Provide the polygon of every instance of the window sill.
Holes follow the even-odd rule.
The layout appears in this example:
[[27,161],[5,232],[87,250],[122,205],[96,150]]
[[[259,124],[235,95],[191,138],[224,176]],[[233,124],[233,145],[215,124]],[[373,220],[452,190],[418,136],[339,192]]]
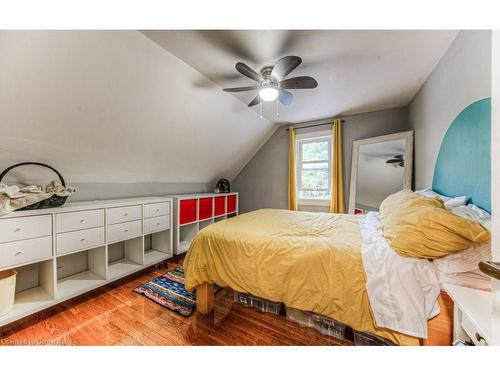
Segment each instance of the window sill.
[[301,206],[325,206],[329,207],[331,202],[330,199],[315,199],[311,198],[309,199],[298,199],[298,205]]

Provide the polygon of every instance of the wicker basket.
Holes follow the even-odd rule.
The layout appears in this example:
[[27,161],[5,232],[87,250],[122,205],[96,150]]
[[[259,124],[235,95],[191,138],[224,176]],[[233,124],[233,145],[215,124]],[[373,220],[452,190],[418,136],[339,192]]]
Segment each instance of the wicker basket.
[[[68,197],[66,196],[59,196],[54,194],[51,197],[44,200],[22,208],[17,210],[27,210],[49,208],[62,206],[66,201]],[[6,174],[13,169],[20,166],[27,165],[37,165],[45,167],[55,172],[58,176],[62,185],[66,187],[64,179],[58,171],[52,167],[48,165],[40,163],[34,162],[23,162],[9,167],[3,171],[0,175],[0,183]]]

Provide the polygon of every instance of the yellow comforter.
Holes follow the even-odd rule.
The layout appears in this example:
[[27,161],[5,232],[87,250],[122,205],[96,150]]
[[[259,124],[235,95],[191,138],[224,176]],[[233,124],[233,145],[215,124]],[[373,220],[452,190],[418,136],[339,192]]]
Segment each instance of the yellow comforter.
[[213,224],[202,230],[194,239],[184,262],[187,289],[192,290],[204,282],[213,283],[274,301],[282,302],[287,306],[324,315],[340,321],[356,330],[374,333],[403,345],[418,345],[418,339],[386,329],[380,329],[375,326],[365,286],[366,280],[361,257],[361,236],[357,219],[354,215],[317,214],[284,210],[263,209]]

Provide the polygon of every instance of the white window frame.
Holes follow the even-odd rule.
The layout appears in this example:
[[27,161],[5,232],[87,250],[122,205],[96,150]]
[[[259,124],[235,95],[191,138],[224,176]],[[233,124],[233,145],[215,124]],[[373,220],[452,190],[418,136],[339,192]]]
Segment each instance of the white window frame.
[[[320,189],[315,191],[330,191],[331,184],[332,156],[331,152],[332,146],[332,133],[330,129],[326,131],[321,131],[299,134],[296,135],[296,183],[298,203],[299,206],[330,206],[331,199],[312,198],[300,198],[300,191],[305,189],[301,189],[301,181],[302,165],[308,163],[328,162],[328,189]],[[302,145],[308,143],[313,143],[320,141],[328,141],[328,160],[319,160],[303,162],[302,159]]]

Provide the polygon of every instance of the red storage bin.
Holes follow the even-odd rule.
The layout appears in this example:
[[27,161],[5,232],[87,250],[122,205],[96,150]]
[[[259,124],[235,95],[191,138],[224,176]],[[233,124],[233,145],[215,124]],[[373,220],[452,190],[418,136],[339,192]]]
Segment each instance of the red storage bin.
[[199,220],[210,219],[213,215],[213,198],[209,197],[211,198],[200,198],[199,201]]
[[196,221],[197,204],[197,200],[195,199],[188,199],[184,200],[180,200],[180,224],[184,224]]
[[225,201],[226,197],[224,196],[220,197],[215,197],[215,216],[225,215]]
[[237,202],[236,201],[237,196],[235,195],[230,195],[228,196],[227,197],[227,213],[232,213],[236,211]]

